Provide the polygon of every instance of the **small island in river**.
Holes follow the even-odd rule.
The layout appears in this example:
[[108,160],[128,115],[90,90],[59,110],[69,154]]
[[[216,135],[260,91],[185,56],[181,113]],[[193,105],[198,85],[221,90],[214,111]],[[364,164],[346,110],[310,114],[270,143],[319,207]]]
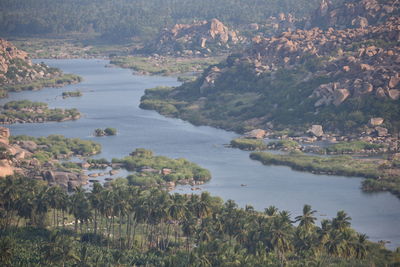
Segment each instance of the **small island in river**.
[[81,115],[77,109],[62,109],[56,108],[51,110],[46,103],[38,102],[32,102],[28,100],[23,100],[21,101],[11,101],[0,107],[0,124],[28,123],[40,123],[48,121],[60,122],[65,121],[71,120],[75,120],[80,119]]

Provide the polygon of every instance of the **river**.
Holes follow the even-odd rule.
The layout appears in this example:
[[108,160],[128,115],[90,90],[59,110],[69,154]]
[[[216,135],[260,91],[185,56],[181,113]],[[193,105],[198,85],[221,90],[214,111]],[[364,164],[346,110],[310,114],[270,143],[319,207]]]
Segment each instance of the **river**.
[[[95,157],[111,159],[124,157],[136,148],[141,147],[153,150],[157,154],[175,158],[184,157],[210,170],[213,176],[212,180],[201,188],[225,200],[232,199],[241,206],[249,204],[260,210],[272,205],[291,212],[293,218],[301,213],[304,204],[309,204],[318,211],[317,215],[318,219],[333,218],[338,210],[345,210],[352,218],[352,226],[358,231],[367,234],[372,241],[386,240],[391,242],[386,246],[392,249],[400,246],[400,200],[389,193],[363,193],[360,189],[362,179],[336,176],[316,175],[308,173],[293,171],[287,167],[271,166],[264,166],[258,162],[250,160],[248,152],[225,147],[238,134],[214,128],[203,126],[198,127],[182,120],[163,117],[153,111],[141,110],[138,106],[145,89],[161,85],[174,86],[179,84],[174,77],[140,76],[132,75],[131,70],[116,68],[106,68],[107,60],[93,60],[75,59],[73,60],[43,60],[46,64],[60,68],[65,72],[81,75],[84,79],[82,83],[61,88],[47,88],[40,91],[28,91],[17,93],[11,93],[9,98],[0,100],[0,104],[13,100],[27,100],[47,102],[50,107],[76,108],[84,115],[80,120],[58,123],[25,124],[5,125],[11,129],[12,135],[46,136],[50,134],[61,134],[67,137],[75,137],[96,141],[102,144],[103,152]],[[109,137],[92,137],[93,129],[111,127],[118,129],[118,135]],[[63,99],[60,94],[64,91],[71,91],[77,89],[83,92],[83,97]],[[189,187],[178,187],[175,192],[192,193]]]

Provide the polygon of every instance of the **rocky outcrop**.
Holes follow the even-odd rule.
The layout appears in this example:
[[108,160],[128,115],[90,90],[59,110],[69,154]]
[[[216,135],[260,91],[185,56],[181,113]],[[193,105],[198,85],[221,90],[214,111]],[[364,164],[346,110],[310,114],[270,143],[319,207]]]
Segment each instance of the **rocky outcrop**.
[[88,177],[80,173],[61,171],[57,168],[60,164],[59,160],[53,159],[44,163],[33,157],[33,152],[38,151],[40,148],[37,143],[30,141],[18,141],[10,143],[9,139],[10,135],[9,129],[4,127],[0,127],[0,177],[4,177],[16,174],[20,174],[28,178],[47,181],[49,185],[58,185],[66,190],[71,191],[75,189],[76,187],[87,184]]
[[33,64],[29,58],[27,53],[21,50],[16,48],[13,44],[3,39],[0,39],[0,87],[12,84],[18,84],[29,83],[36,80],[46,78],[52,78],[60,76],[61,72],[44,64]]
[[323,129],[322,125],[312,125],[310,129],[307,132],[311,135],[316,137],[320,137],[324,135]]
[[49,171],[45,171],[42,175],[44,180],[48,182],[50,186],[51,185],[58,185],[65,189],[65,190],[72,191],[77,187],[81,186],[79,185],[87,184],[87,180],[86,176],[82,175],[78,175],[74,173],[66,172]]
[[[317,76],[327,76],[336,82],[319,85],[309,97],[315,98],[315,107],[330,105],[338,106],[350,98],[366,95],[371,95],[389,99],[396,100],[400,98],[399,80],[400,66],[400,48],[397,44],[400,40],[400,18],[391,17],[383,24],[362,28],[338,30],[331,28],[325,31],[318,28],[314,28],[310,30],[297,30],[293,32],[285,32],[278,36],[266,38],[258,36],[253,39],[253,43],[243,54],[240,58],[236,58],[232,65],[249,64],[254,66],[254,73],[258,76],[264,73],[270,73],[282,69],[292,69],[305,64],[314,70],[307,79]],[[213,86],[220,75],[228,69],[210,69],[204,80],[202,89]]]
[[251,131],[250,131],[246,133],[245,133],[244,137],[250,139],[263,139],[267,134],[267,132],[265,130],[261,129],[255,129]]
[[242,41],[242,39],[236,32],[229,29],[223,23],[216,19],[212,19],[211,21],[199,21],[192,24],[177,24],[170,29],[165,29],[160,33],[159,37],[144,49],[147,53],[153,53],[164,55],[184,55],[188,56],[195,55],[206,55],[217,54],[224,50],[228,49]]

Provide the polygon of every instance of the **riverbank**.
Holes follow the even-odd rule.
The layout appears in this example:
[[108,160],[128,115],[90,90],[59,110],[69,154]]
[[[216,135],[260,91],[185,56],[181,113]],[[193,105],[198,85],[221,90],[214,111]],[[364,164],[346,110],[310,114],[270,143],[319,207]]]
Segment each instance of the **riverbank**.
[[274,154],[266,152],[254,152],[249,155],[251,159],[259,161],[265,165],[280,165],[287,166],[295,170],[310,172],[315,174],[338,175],[348,176],[352,177],[356,176],[370,179],[363,182],[363,189],[369,192],[388,191],[400,197],[400,170],[399,159],[395,158],[390,160],[376,159],[357,159],[350,156],[340,156],[326,157],[306,155],[300,152],[293,152],[286,154]]

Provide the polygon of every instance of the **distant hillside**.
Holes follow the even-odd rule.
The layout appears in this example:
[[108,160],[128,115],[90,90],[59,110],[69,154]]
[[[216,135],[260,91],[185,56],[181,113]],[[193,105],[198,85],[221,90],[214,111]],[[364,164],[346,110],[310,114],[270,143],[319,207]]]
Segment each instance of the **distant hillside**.
[[331,0],[322,0],[318,9],[316,9],[306,24],[306,28],[317,27],[325,29],[332,27],[340,29],[349,28],[363,28],[369,25],[374,25],[385,22],[389,17],[395,17],[400,15],[399,6],[400,8],[400,2],[391,0],[349,0],[339,5],[335,5]]
[[126,38],[134,38],[149,39],[154,37],[165,27],[169,28],[176,24],[191,23],[195,20],[201,21],[216,18],[231,26],[244,25],[250,23],[260,23],[270,16],[283,12],[289,12],[301,17],[309,13],[319,0],[221,0],[217,1],[213,0],[134,0],[71,0],[67,1],[61,0],[1,0],[0,5],[0,36],[21,36],[65,35],[71,33],[89,35],[99,35],[113,42]]
[[[197,124],[207,124],[240,131],[255,128],[267,128],[282,129],[288,127],[304,131],[312,124],[322,124],[326,130],[339,133],[374,132],[374,128],[369,128],[368,123],[371,118],[380,117],[385,122],[380,127],[386,127],[393,133],[397,133],[400,128],[400,86],[399,82],[400,62],[400,18],[387,16],[387,10],[382,7],[381,12],[374,15],[387,19],[383,21],[371,21],[359,28],[333,29],[322,30],[318,28],[285,32],[275,37],[255,37],[251,46],[240,53],[231,55],[226,61],[207,69],[199,79],[194,82],[185,84],[172,90],[148,90],[142,101],[142,108],[155,109],[164,114],[183,118]],[[386,4],[396,7],[396,1],[386,1]],[[344,7],[348,6],[350,2],[345,2]],[[396,15],[397,9],[391,12]]]
[[18,49],[11,43],[3,39],[0,39],[0,98],[6,96],[8,91],[30,90],[39,89],[48,86],[61,86],[65,84],[80,82],[80,77],[73,75],[65,75],[59,70],[55,68],[52,68],[44,64],[35,64],[31,62],[26,52]]

